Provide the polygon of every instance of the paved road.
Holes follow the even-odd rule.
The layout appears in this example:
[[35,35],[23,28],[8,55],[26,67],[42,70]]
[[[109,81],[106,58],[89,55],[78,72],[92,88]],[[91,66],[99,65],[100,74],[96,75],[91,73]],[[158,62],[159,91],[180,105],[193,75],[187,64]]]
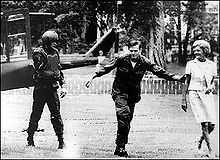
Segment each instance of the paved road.
[[[36,147],[30,147],[26,146],[26,133],[21,131],[27,127],[29,116],[31,111],[32,97],[31,95],[12,94],[7,92],[1,92],[1,158],[119,158],[113,155],[115,147],[114,141],[116,136],[116,129],[117,125],[116,121],[114,104],[109,94],[103,95],[70,95],[61,100],[61,110],[65,128],[65,140],[68,147],[64,150],[57,150],[58,143],[54,133],[50,121],[48,107],[46,105],[38,127],[46,130],[43,132],[37,132],[35,136],[35,141]],[[180,109],[181,95],[156,95],[148,94],[142,96],[141,102],[137,104],[134,117],[131,126],[131,132],[129,136],[129,143],[127,146],[127,150],[131,158],[201,158],[196,151],[196,140],[201,134],[200,125],[196,123],[190,108],[186,113]],[[216,154],[216,158],[219,158],[219,123],[211,136],[212,143]],[[216,94],[215,99],[219,119],[219,104],[218,97]],[[203,144],[204,155],[201,156],[206,159],[207,147]]]

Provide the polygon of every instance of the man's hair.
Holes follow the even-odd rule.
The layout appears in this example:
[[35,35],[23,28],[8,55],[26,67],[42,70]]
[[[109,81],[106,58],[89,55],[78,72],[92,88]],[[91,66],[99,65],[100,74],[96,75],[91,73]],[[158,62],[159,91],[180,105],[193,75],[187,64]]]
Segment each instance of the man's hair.
[[206,57],[211,53],[211,49],[210,45],[207,41],[203,40],[197,40],[193,43],[192,48],[192,49],[198,46],[202,49],[204,54]]
[[138,40],[132,40],[128,43],[127,47],[128,45],[128,48],[130,48],[134,46],[139,45],[139,49],[143,48],[142,47],[141,42]]

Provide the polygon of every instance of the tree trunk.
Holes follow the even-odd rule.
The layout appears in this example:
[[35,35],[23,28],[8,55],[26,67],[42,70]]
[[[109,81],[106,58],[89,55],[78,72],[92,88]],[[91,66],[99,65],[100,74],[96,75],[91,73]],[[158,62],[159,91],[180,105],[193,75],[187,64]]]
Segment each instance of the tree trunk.
[[[150,31],[150,38],[149,43],[150,41],[149,48],[149,59],[154,63],[155,63],[165,69],[166,67],[166,63],[165,65],[166,59],[164,49],[164,16],[163,9],[161,9],[159,16],[160,17],[156,17],[155,20],[159,25],[158,27],[152,27],[152,25],[151,24]],[[162,1],[158,1],[157,3],[158,7],[162,8],[163,3]]]
[[82,30],[81,37],[83,40],[84,42],[85,40],[87,29],[87,25],[88,27],[87,22],[87,20],[85,19],[87,19],[85,15],[83,17],[83,25]]
[[181,33],[181,4],[179,3],[181,3],[179,0],[178,5],[178,21],[177,30],[178,34],[177,32],[178,37],[177,40],[179,50],[178,53],[178,62],[182,61],[181,60],[182,54],[182,48]]
[[187,61],[187,50],[189,39],[191,29],[189,25],[187,25],[186,35],[183,46],[183,53],[180,60],[182,60],[179,62],[183,65],[185,65]]
[[149,58],[151,62],[156,63],[153,55],[154,53],[155,44],[154,43],[154,37],[153,28],[150,22],[150,34],[149,38],[150,36],[149,41]]

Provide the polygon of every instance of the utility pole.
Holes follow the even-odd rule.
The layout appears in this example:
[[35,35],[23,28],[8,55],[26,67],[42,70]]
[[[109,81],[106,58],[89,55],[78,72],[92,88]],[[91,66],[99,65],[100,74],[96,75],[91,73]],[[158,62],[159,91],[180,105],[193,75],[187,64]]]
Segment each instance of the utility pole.
[[122,1],[116,1],[115,15],[114,22],[114,27],[117,27],[118,25],[118,19],[119,9],[119,5],[122,4]]

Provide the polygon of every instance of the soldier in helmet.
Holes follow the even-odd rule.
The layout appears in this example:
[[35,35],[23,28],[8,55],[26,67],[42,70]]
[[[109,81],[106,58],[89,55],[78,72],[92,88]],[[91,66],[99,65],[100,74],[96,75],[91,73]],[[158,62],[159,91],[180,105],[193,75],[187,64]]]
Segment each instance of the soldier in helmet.
[[59,144],[58,149],[62,149],[65,146],[63,138],[63,132],[64,128],[60,112],[60,102],[57,90],[60,85],[61,89],[61,93],[60,97],[63,98],[67,93],[66,84],[64,80],[64,76],[61,70],[60,59],[58,50],[55,47],[58,40],[58,34],[54,31],[49,30],[45,32],[42,36],[42,45],[34,50],[33,55],[33,59],[35,70],[33,77],[34,81],[33,102],[32,111],[29,122],[29,126],[27,130],[28,136],[27,138],[28,146],[35,146],[33,136],[38,127],[38,123],[41,117],[43,110],[45,104],[47,103],[51,114],[50,115],[52,125],[56,135],[58,138]]

